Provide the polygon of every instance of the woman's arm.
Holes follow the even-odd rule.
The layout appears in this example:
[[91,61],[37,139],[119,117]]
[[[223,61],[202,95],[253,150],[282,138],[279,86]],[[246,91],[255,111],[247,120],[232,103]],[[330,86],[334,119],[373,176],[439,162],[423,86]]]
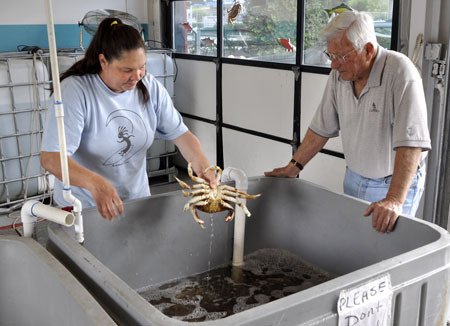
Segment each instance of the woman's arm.
[[177,138],[173,141],[180,151],[183,157],[189,162],[191,162],[194,171],[196,175],[209,181],[212,188],[216,187],[217,181],[215,176],[215,172],[211,170],[204,174],[205,169],[209,167],[210,164],[204,153],[200,142],[196,136],[192,132],[188,131],[182,135]]
[[[69,176],[71,185],[87,189],[95,199],[98,211],[104,218],[111,219],[118,215],[123,213],[123,204],[115,188],[108,180],[101,176],[75,162],[72,158],[68,157]],[[62,175],[59,152],[46,152],[44,151],[40,153],[41,165],[48,171],[54,175],[59,179],[62,180]]]

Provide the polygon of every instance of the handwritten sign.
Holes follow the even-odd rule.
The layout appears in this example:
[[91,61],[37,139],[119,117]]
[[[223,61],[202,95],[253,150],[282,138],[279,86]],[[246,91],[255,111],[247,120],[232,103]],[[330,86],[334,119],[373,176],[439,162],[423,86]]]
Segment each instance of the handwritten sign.
[[390,326],[393,290],[391,285],[390,276],[387,274],[354,288],[342,290],[339,296],[337,304],[339,320],[338,326]]

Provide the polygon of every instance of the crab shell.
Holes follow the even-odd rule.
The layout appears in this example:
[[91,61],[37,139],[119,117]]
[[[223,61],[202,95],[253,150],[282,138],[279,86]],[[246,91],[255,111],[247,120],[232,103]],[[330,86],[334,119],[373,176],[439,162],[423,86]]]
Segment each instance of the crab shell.
[[[175,177],[178,182],[183,189],[188,189],[188,191],[183,191],[183,195],[186,197],[192,197],[184,207],[185,211],[190,210],[196,222],[204,229],[204,221],[200,219],[196,210],[199,210],[206,213],[215,213],[228,210],[228,213],[224,221],[231,221],[234,217],[234,207],[230,204],[234,203],[240,207],[248,217],[251,214],[243,202],[242,202],[237,198],[248,199],[254,199],[260,196],[260,194],[254,195],[250,195],[231,186],[218,184],[216,188],[212,189],[204,179],[194,176],[193,173],[191,163],[188,163],[188,173],[191,179],[197,183],[191,186]],[[222,170],[217,166],[210,166],[205,170],[204,174],[209,170],[215,170],[217,180],[219,180],[222,173]]]
[[228,208],[224,206],[221,202],[222,201],[219,197],[216,190],[216,194],[213,192],[209,194],[209,198],[207,200],[207,204],[195,207],[199,210],[206,213],[214,213],[221,212],[228,209]]

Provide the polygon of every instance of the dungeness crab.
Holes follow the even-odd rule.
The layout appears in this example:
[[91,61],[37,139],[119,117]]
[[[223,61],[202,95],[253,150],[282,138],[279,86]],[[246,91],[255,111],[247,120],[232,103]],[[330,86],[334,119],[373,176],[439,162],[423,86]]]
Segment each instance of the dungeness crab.
[[[186,197],[192,197],[184,207],[185,211],[190,210],[196,222],[204,229],[204,221],[200,219],[196,210],[196,209],[208,213],[215,213],[228,210],[228,214],[225,218],[226,222],[231,221],[234,217],[235,212],[232,202],[241,207],[248,218],[251,214],[245,205],[236,198],[250,199],[254,199],[260,196],[262,194],[250,195],[233,187],[226,185],[218,184],[216,188],[212,189],[207,181],[202,178],[194,176],[193,173],[191,163],[188,163],[188,174],[192,180],[198,183],[191,186],[175,177],[178,182],[183,189],[188,189],[188,191],[183,191],[183,195]],[[217,166],[210,166],[204,171],[215,170],[216,172],[216,177],[219,183],[223,170]]]

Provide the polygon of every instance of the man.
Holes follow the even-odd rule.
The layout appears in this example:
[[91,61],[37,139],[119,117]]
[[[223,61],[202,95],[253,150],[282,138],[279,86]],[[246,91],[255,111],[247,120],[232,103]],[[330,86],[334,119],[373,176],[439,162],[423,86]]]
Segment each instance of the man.
[[331,71],[322,100],[303,141],[288,165],[266,172],[266,176],[287,177],[296,177],[303,168],[323,147],[329,138],[341,135],[347,167],[344,182],[344,193],[372,202],[364,212],[365,216],[372,215],[372,224],[376,230],[383,233],[392,231],[399,214],[415,215],[424,187],[425,172],[423,161],[427,151],[431,149],[431,145],[427,122],[427,113],[421,77],[412,62],[404,55],[378,46],[371,16],[365,12],[349,11],[338,15],[331,20],[323,31],[327,44],[326,53],[331,61]]

